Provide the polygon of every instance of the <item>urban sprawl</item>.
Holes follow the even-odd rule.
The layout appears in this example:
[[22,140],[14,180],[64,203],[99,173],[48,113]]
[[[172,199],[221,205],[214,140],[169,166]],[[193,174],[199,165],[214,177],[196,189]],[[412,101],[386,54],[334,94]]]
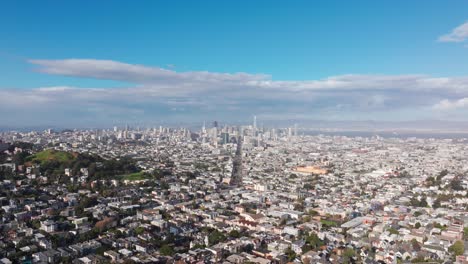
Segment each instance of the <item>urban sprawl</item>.
[[106,129],[0,133],[0,263],[259,263],[468,263],[468,139],[352,137],[325,135],[304,135],[297,127],[269,129],[258,127],[255,120],[252,125],[240,126],[220,125],[214,122],[196,129],[158,127],[144,129],[125,127]]

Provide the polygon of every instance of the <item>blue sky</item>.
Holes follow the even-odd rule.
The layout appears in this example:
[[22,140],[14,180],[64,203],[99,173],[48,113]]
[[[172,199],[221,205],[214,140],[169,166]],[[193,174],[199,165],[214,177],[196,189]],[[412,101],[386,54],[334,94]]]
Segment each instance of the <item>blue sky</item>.
[[[180,121],[209,119],[246,120],[255,114],[266,119],[287,119],[402,120],[439,119],[465,120],[468,106],[468,54],[467,29],[463,26],[468,20],[468,2],[463,1],[182,1],[8,1],[0,4],[0,72],[0,95],[10,102],[0,107],[0,122],[19,126],[25,123],[36,124],[109,124],[137,119],[148,123],[171,119]],[[35,114],[19,114],[17,110],[22,107]]]

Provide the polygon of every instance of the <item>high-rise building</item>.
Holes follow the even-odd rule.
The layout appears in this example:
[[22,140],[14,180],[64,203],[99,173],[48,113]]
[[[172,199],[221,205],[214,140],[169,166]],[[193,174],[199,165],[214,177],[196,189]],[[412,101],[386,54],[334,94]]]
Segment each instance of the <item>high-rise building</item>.
[[226,144],[229,143],[230,138],[229,137],[229,133],[223,132],[222,134],[221,132],[222,144]]
[[250,136],[255,137],[257,134],[257,123],[256,116],[254,116],[253,122],[252,135]]

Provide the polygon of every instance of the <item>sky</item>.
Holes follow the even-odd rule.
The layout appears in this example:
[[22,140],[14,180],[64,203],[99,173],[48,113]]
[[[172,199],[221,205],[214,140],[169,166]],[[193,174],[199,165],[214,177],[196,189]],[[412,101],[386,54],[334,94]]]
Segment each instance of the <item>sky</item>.
[[0,126],[15,127],[55,125],[72,127],[120,125],[126,123],[152,124],[176,122],[199,122],[213,120],[232,122],[251,120],[254,114],[258,120],[300,120],[388,121],[435,120],[468,121],[468,1],[441,1],[231,1],[19,1],[0,2]]

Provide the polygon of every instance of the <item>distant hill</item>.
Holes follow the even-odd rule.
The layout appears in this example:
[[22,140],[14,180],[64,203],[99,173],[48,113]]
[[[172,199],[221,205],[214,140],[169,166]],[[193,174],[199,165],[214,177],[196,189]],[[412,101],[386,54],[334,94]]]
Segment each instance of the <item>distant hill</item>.
[[107,160],[97,155],[85,153],[70,152],[47,149],[26,157],[24,165],[29,166],[36,164],[40,164],[40,172],[47,176],[53,176],[65,181],[65,178],[60,178],[66,168],[71,169],[72,176],[77,176],[81,174],[80,170],[87,167],[90,180],[124,178],[130,180],[138,180],[145,179],[147,176],[142,173],[140,173],[135,161],[130,158],[122,157],[118,159],[111,159]]
[[42,164],[46,162],[52,161],[56,161],[62,163],[69,162],[75,160],[78,154],[48,149],[37,153],[26,158],[28,159],[25,160],[35,163],[40,163]]

